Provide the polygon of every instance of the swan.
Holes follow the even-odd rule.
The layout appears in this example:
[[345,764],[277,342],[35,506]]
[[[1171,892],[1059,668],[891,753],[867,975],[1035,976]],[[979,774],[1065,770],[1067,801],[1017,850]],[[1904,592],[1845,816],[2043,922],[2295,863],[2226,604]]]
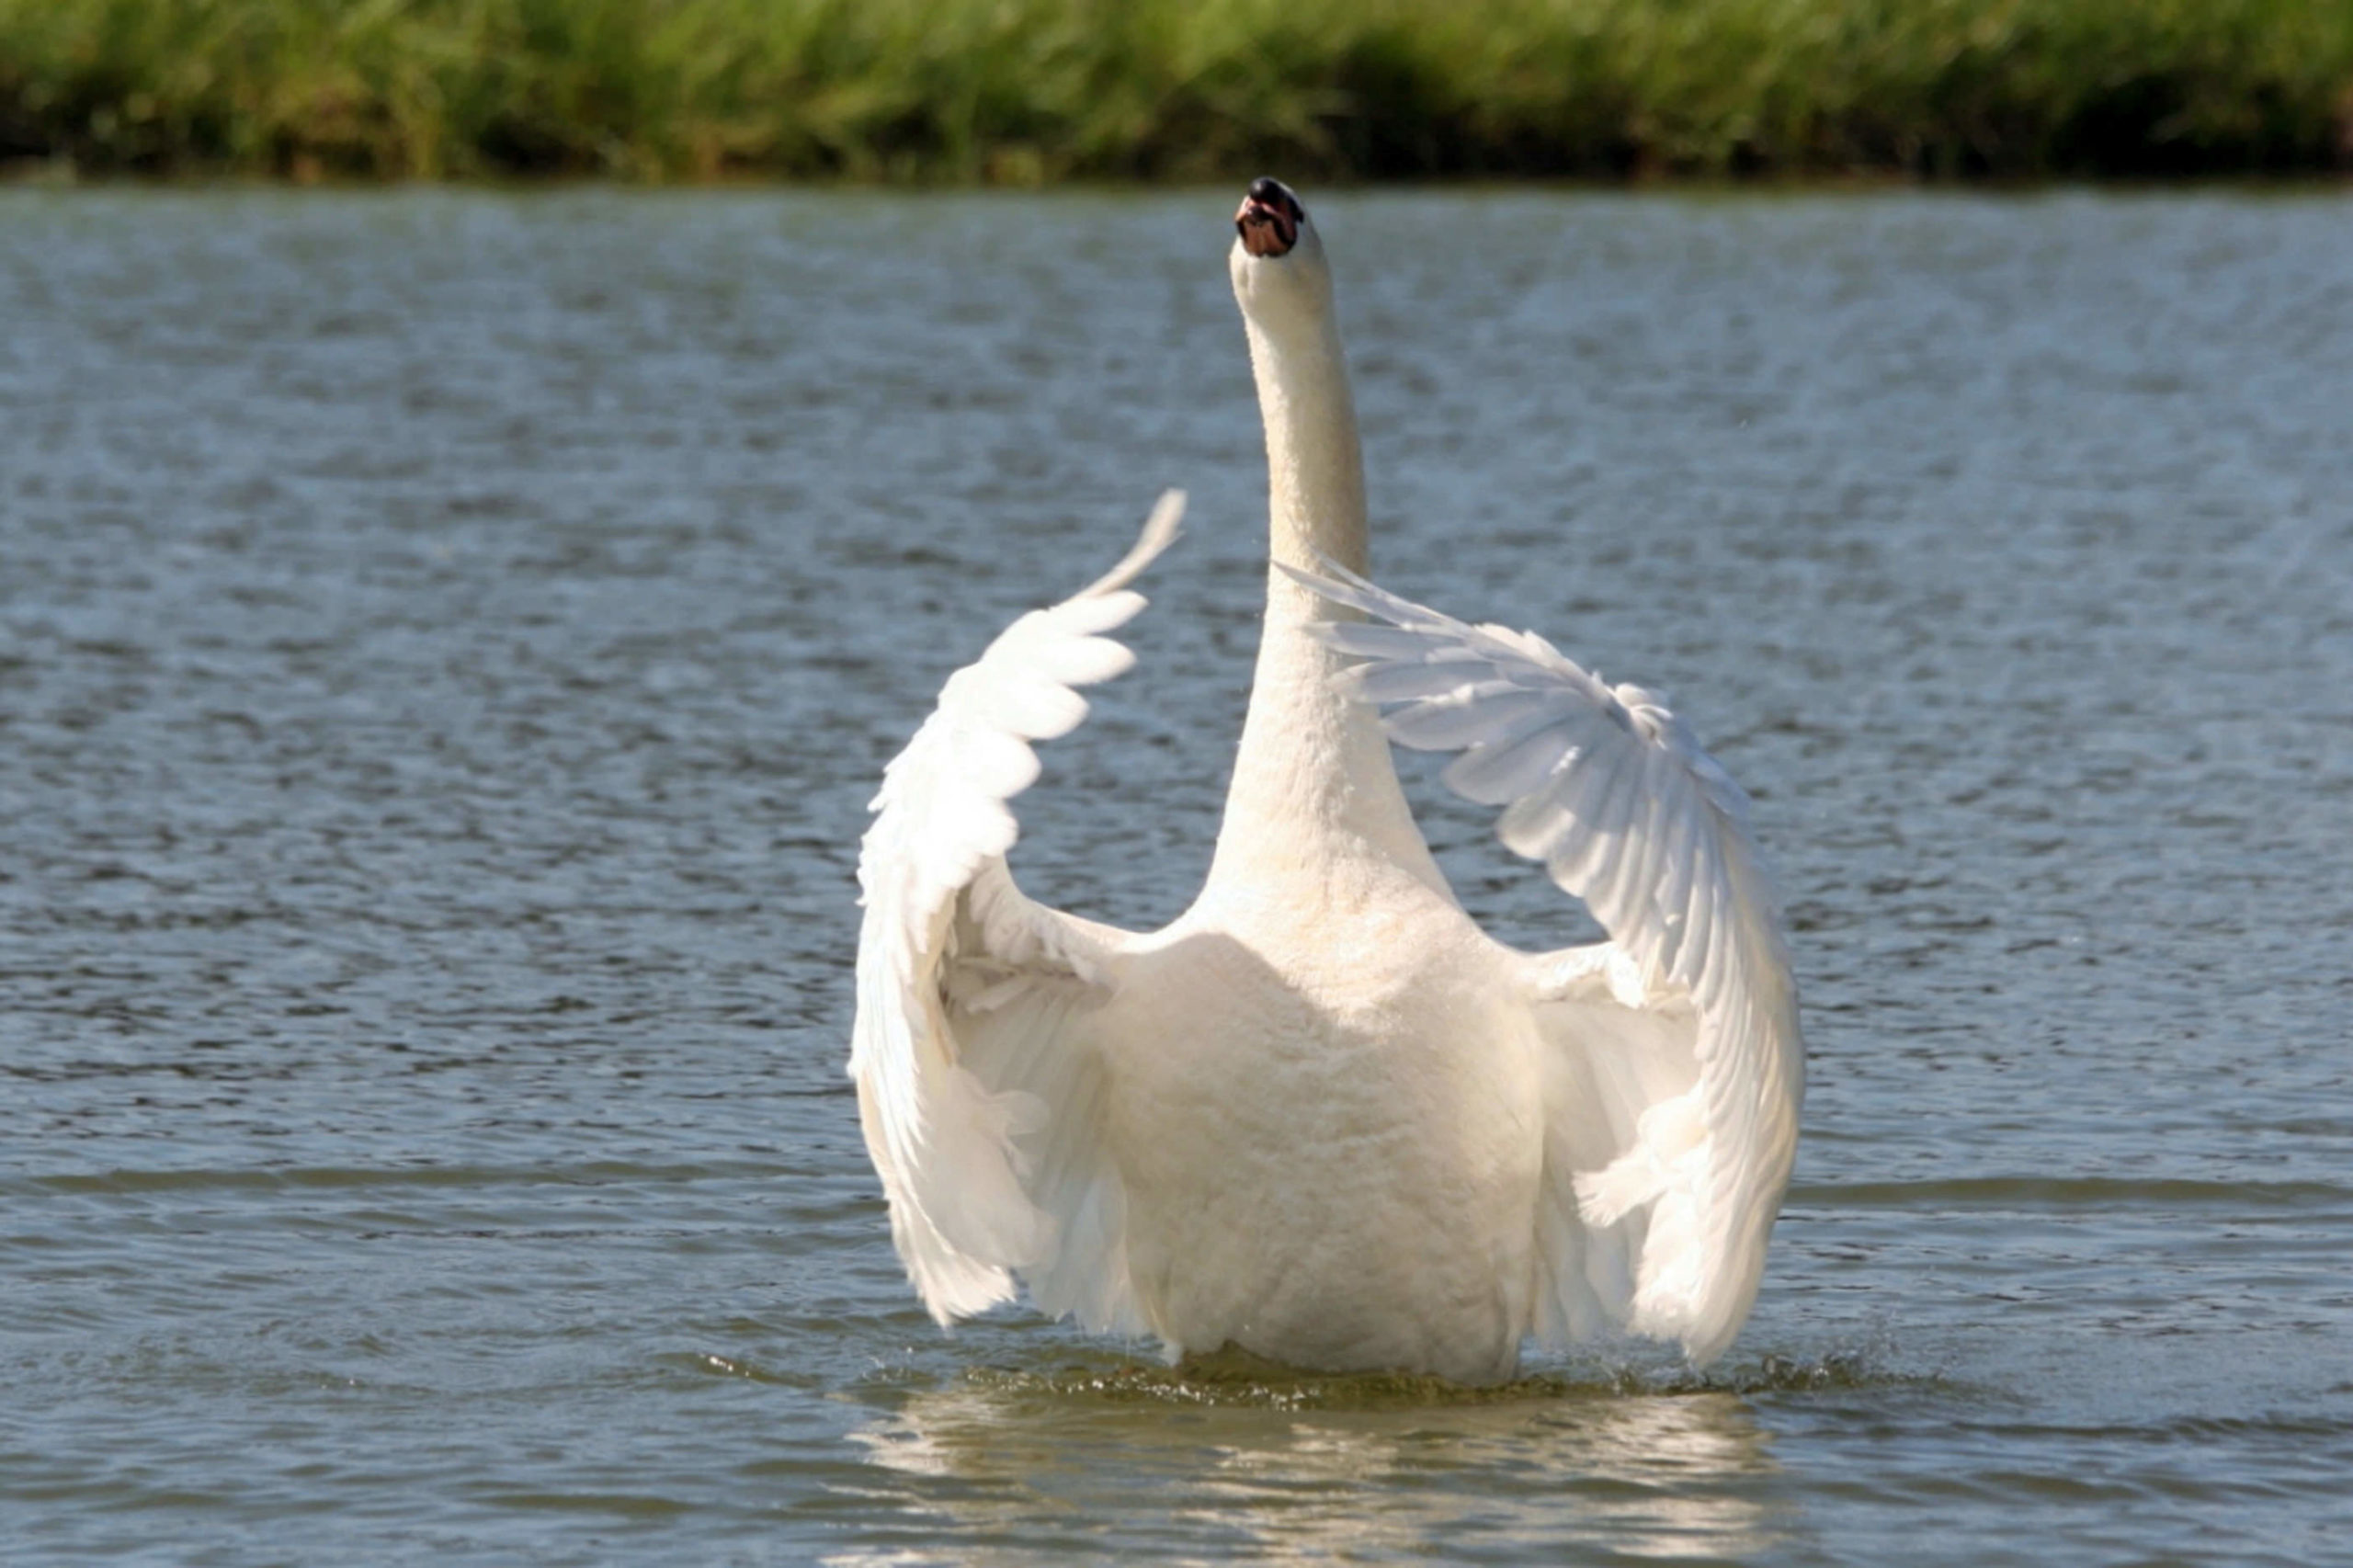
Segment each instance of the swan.
[[[1261,645],[1213,860],[1197,902],[1165,930],[1136,934],[1045,907],[1022,894],[1004,858],[1018,835],[1009,804],[1039,774],[1034,744],[1072,731],[1088,710],[1077,689],[1125,672],[1133,657],[1112,635],[1144,606],[1132,584],[1176,538],[1183,495],[1164,494],[1124,559],[1070,599],[1021,616],[944,685],[935,710],[885,771],[860,854],[861,917],[850,1068],[895,1247],[923,1303],[942,1327],[1027,1291],[1038,1310],[1098,1332],[1158,1340],[1170,1360],[1231,1346],[1302,1369],[1409,1371],[1477,1384],[1515,1376],[1523,1346],[1631,1335],[1674,1341],[1700,1367],[1724,1350],[1752,1307],[1797,1142],[1803,1058],[1787,947],[1740,790],[1652,691],[1605,684],[1534,634],[1459,621],[1370,583],[1360,446],[1323,241],[1293,192],[1264,177],[1248,187],[1229,260],[1266,429],[1271,543]],[[1532,954],[1491,940],[1460,907],[1415,824],[1391,760],[1390,744],[1461,753],[1443,774],[1450,789],[1500,810],[1499,837],[1591,910],[1608,941]]]

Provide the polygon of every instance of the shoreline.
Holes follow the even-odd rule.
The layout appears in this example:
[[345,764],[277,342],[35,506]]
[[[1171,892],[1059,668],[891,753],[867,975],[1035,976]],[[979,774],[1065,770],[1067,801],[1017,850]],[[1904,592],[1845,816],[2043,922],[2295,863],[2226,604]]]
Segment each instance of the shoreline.
[[[515,174],[494,172],[418,177],[328,175],[310,178],[233,169],[189,169],[161,173],[83,170],[23,162],[0,164],[0,193],[292,194],[387,195],[429,191],[530,196],[598,192],[652,196],[860,195],[977,199],[1041,197],[1085,199],[1236,188],[1272,166],[1174,179],[1075,177],[1034,186],[927,179],[877,180],[729,175],[707,178],[650,179],[596,173]],[[2050,174],[1922,177],[1887,170],[1777,172],[1760,176],[1654,175],[1626,179],[1496,174],[1446,177],[1329,176],[1313,182],[1319,195],[1398,194],[1617,196],[1684,199],[1919,196],[2036,198],[2076,193],[2118,198],[2211,194],[2287,198],[2353,195],[2353,167],[2332,166],[2185,175]]]

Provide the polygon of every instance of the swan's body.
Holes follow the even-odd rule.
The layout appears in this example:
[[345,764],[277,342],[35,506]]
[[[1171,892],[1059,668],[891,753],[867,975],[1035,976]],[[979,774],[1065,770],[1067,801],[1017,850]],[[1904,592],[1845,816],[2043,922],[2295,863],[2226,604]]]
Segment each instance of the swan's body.
[[[1211,874],[1195,905],[1162,932],[1134,935],[1044,909],[1018,892],[1002,858],[1017,833],[1006,802],[1036,776],[1029,743],[1074,728],[1086,709],[1072,688],[1124,670],[1126,651],[1103,636],[1142,607],[1127,585],[1172,540],[1181,501],[1166,496],[1127,561],[1080,596],[1021,619],[945,687],[938,710],[889,770],[859,865],[865,901],[852,1070],[899,1250],[926,1304],[943,1324],[1028,1290],[1040,1307],[1099,1330],[1156,1335],[1172,1355],[1230,1344],[1303,1368],[1417,1369],[1472,1381],[1510,1376],[1526,1336],[1556,1342],[1621,1330],[1678,1339],[1699,1362],[1722,1351],[1749,1310],[1794,1150],[1802,1067],[1788,962],[1735,788],[1648,692],[1604,687],[1536,638],[1451,621],[1365,584],[1365,508],[1356,426],[1320,241],[1287,190],[1262,180],[1245,207],[1232,264],[1267,431],[1271,543],[1266,620],[1248,713]],[[1487,938],[1456,903],[1413,821],[1389,758],[1389,742],[1465,752],[1449,783],[1505,810],[1502,835],[1592,907],[1611,942],[1532,956]]]

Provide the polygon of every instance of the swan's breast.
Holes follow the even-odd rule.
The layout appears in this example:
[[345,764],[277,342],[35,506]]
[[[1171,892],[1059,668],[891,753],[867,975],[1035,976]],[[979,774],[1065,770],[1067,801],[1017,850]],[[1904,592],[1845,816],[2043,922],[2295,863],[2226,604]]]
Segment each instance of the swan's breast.
[[1172,1343],[1204,1350],[1230,1341],[1278,1358],[1327,1366],[1449,1365],[1471,1379],[1505,1374],[1528,1319],[1527,1266],[1543,1145],[1534,1027],[1495,971],[1495,950],[1457,909],[1432,896],[1417,906],[1397,901],[1254,929],[1249,923],[1187,922],[1122,974],[1107,1109],[1128,1199],[1130,1267],[1148,1317]]

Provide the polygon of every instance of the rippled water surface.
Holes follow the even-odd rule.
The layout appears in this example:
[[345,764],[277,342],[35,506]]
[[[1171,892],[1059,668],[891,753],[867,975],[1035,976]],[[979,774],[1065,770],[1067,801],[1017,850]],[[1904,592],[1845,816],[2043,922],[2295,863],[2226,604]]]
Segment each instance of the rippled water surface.
[[[845,1082],[855,839],[878,767],[998,623],[1108,564],[1160,485],[1193,491],[1189,538],[1154,574],[1139,668],[1050,759],[1017,861],[1040,896],[1129,925],[1175,915],[1203,869],[1250,659],[1264,506],[1256,415],[1222,262],[1232,191],[1143,196],[10,194],[0,203],[0,1525],[10,1560],[1022,1562],[1042,1559],[2051,1563],[2353,1561],[2353,201],[2328,196],[1701,199],[1470,194],[1343,197],[1321,203],[1360,382],[1382,577],[1458,613],[1536,626],[1611,676],[1665,687],[1749,788],[1790,902],[1813,1060],[1806,1139],[1756,1317],[1704,1380],[1637,1348],[1538,1363],[1529,1383],[1470,1398],[1405,1381],[1293,1381],[1244,1366],[1179,1375],[1016,1312],[941,1337],[900,1278]],[[1491,848],[1480,816],[1432,798],[1427,821],[1467,903],[1507,936],[1551,945],[1580,929],[1552,890]]]

